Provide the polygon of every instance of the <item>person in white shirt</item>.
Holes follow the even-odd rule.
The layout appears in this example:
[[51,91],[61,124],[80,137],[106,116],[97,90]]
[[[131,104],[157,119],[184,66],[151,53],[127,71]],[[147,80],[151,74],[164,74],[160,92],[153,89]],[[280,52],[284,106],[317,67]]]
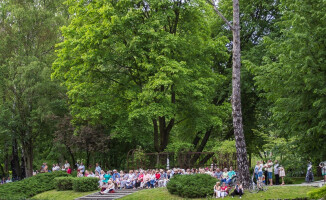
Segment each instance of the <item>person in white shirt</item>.
[[273,172],[273,164],[271,160],[268,160],[267,165],[266,163],[267,167],[268,177],[270,185],[271,187],[273,184],[272,174]]
[[108,186],[106,188],[103,192],[100,192],[100,194],[103,194],[111,192],[115,190],[115,186],[113,182],[110,180],[108,182]]
[[258,165],[258,177],[259,181],[262,181],[263,169],[263,163],[261,160]]
[[66,159],[66,162],[64,166],[65,170],[69,170],[67,169],[71,166],[70,165]]

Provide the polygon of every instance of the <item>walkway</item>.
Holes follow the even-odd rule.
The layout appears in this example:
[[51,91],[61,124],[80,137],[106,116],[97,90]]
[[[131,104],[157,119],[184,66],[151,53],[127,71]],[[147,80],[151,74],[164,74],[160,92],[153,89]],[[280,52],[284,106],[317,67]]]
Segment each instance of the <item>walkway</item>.
[[131,189],[125,190],[127,189],[123,189],[121,190],[116,190],[116,192],[114,193],[110,193],[104,194],[102,195],[98,192],[75,199],[76,200],[112,200],[121,198],[127,195],[131,194],[140,190],[141,189]]
[[[287,184],[283,186],[308,186],[317,187],[321,187],[326,184],[324,182],[323,180],[319,180],[321,181],[317,181],[309,183],[303,182],[305,183],[297,184]],[[281,187],[283,185],[275,185],[272,187],[277,186]]]

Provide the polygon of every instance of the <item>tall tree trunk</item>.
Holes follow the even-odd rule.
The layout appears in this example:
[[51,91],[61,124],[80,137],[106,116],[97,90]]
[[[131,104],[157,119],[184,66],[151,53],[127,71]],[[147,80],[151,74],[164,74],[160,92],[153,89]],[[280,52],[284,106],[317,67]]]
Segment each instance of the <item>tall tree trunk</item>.
[[154,133],[154,147],[157,152],[160,152],[159,140],[158,129],[157,120],[155,119],[151,120],[153,121]]
[[240,33],[240,27],[239,4],[239,0],[233,0],[233,61],[232,84],[232,110],[234,131],[237,153],[238,177],[240,178],[240,182],[247,188],[249,185],[249,168],[246,147],[242,121],[241,100],[241,89],[240,82],[241,66]]
[[71,157],[72,161],[71,165],[70,165],[73,170],[75,167],[75,162],[76,164],[75,158],[70,147],[66,145],[66,147]]
[[33,144],[31,140],[31,139],[28,140],[23,142],[23,153],[24,157],[25,169],[26,177],[32,177],[33,175]]
[[20,180],[22,175],[21,172],[21,170],[19,162],[18,148],[17,141],[18,140],[14,139],[12,141],[12,158],[11,162],[12,178],[15,180]]

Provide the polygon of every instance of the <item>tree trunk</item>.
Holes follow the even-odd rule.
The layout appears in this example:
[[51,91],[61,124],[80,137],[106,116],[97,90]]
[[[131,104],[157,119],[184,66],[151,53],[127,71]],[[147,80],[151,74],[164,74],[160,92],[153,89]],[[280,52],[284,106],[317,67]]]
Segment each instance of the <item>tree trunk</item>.
[[23,150],[24,164],[25,168],[25,172],[26,178],[33,176],[33,145],[32,138],[31,140],[30,138],[23,141],[22,142]]
[[240,33],[240,27],[239,4],[239,0],[233,0],[233,61],[232,84],[232,110],[234,131],[237,153],[238,177],[246,189],[249,185],[249,168],[246,147],[245,139],[243,129],[242,119],[241,102],[241,91],[240,82],[241,66]]
[[160,152],[159,139],[158,133],[158,129],[157,120],[155,119],[151,120],[153,121],[154,133],[154,147],[157,152]]
[[20,180],[22,177],[21,170],[19,162],[18,149],[17,141],[18,140],[14,139],[12,141],[12,156],[11,165],[12,175],[12,179],[16,180]]
[[71,157],[72,161],[71,165],[70,165],[72,169],[76,168],[74,167],[76,162],[75,159],[75,158],[72,152],[70,147],[66,145],[66,147]]
[[27,140],[29,141],[23,142],[23,154],[24,158],[25,170],[26,178],[34,176],[33,175],[33,144],[31,140]]
[[[207,143],[210,136],[213,128],[212,127],[207,131],[206,132],[199,146],[196,151],[197,152],[202,152]],[[191,160],[192,161],[190,161],[193,166],[199,158],[201,154],[194,154],[194,155]]]

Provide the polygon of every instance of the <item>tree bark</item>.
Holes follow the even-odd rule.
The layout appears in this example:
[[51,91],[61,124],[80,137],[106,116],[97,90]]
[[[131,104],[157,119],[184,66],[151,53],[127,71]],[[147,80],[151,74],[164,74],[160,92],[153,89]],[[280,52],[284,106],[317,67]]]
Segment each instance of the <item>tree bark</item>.
[[24,159],[25,169],[25,173],[27,178],[33,176],[33,144],[30,138],[28,141],[24,141],[23,144],[23,151]]
[[[196,151],[197,152],[202,152],[207,143],[210,136],[213,128],[212,127],[208,130],[207,130],[199,146]],[[200,156],[200,154],[194,154],[194,155],[191,160],[190,162],[193,166],[199,158]]]
[[22,175],[21,172],[21,170],[19,162],[18,149],[17,141],[18,140],[14,139],[12,141],[12,158],[11,162],[12,178],[15,180],[20,180]]
[[242,121],[241,100],[241,88],[240,84],[241,66],[241,60],[240,37],[240,23],[239,4],[239,0],[233,0],[233,56],[232,61],[233,61],[232,84],[232,111],[234,132],[236,144],[237,154],[238,177],[246,189],[249,185],[250,174],[249,176],[249,168],[246,147]]
[[157,152],[158,152],[160,151],[159,142],[158,129],[157,120],[155,119],[151,120],[153,121],[154,133],[154,147]]

